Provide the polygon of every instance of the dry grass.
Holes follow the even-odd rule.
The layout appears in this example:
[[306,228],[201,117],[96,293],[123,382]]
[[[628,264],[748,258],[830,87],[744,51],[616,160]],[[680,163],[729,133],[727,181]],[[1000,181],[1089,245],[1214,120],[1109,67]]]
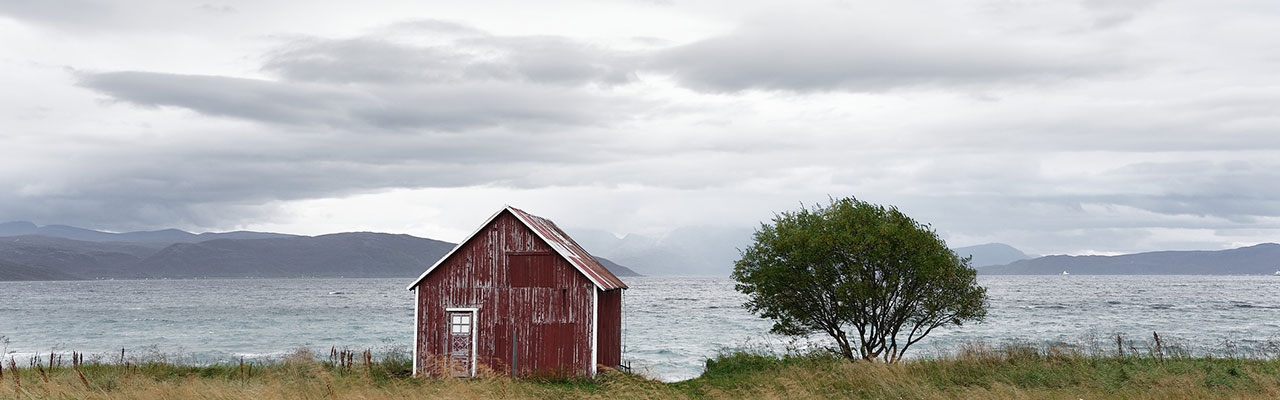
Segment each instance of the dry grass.
[[607,371],[595,380],[519,380],[489,375],[467,380],[407,377],[408,360],[393,355],[376,359],[367,353],[331,354],[326,363],[305,350],[279,361],[253,364],[232,363],[199,367],[143,360],[127,360],[109,363],[35,364],[19,368],[10,360],[0,372],[0,399],[403,399],[426,398],[490,399],[789,399],[800,398],[1007,399],[1119,398],[1126,399],[1280,399],[1280,358],[1171,355],[1125,349],[1125,355],[1107,353],[1093,354],[1074,348],[1013,343],[1000,346],[968,345],[948,355],[890,365],[870,362],[850,362],[822,353],[778,355],[742,351],[725,353],[707,362],[707,371],[697,379],[669,384],[640,376]]
[[235,362],[208,366],[187,366],[163,362],[122,357],[114,362],[65,365],[32,361],[26,366],[18,367],[12,358],[0,370],[0,399],[417,399],[451,398],[458,399],[535,399],[558,398],[605,399],[618,398],[611,393],[642,392],[629,398],[670,398],[681,395],[662,382],[608,370],[595,380],[518,380],[490,374],[467,380],[409,377],[410,361],[400,356],[386,356],[376,359],[369,353],[339,352],[335,349],[328,362],[321,361],[309,351],[301,350],[281,360],[264,363]]
[[1200,351],[1196,356],[1184,348],[1170,347],[1166,341],[1136,342],[1114,336],[1106,340],[1115,348],[1091,343],[1033,345],[1023,342],[1012,342],[999,346],[971,344],[942,355],[896,364],[849,362],[824,353],[778,355],[741,351],[726,353],[708,361],[707,371],[698,379],[672,384],[693,397],[724,399],[747,398],[989,399],[1113,399],[1280,399],[1280,357],[1276,357],[1274,339],[1249,350],[1236,346],[1213,352]]
[[[34,370],[22,369],[20,385],[8,378],[0,387],[0,399],[361,399],[430,399],[441,398],[464,399],[532,399],[565,398],[601,399],[618,398],[610,393],[625,393],[641,388],[645,394],[634,398],[671,398],[680,394],[667,388],[664,384],[614,372],[604,375],[595,382],[536,382],[518,381],[505,377],[482,377],[468,380],[440,379],[397,378],[381,382],[362,373],[345,374],[328,369],[318,364],[266,367],[260,375],[248,378],[204,377],[197,374],[168,377],[159,377],[141,373],[85,373],[86,379],[82,381],[77,370],[67,369],[52,371],[48,382],[41,381]],[[13,371],[7,370],[5,375],[12,375]]]
[[706,377],[678,384],[698,397],[721,399],[751,398],[772,399],[803,398],[931,399],[1096,399],[1100,398],[1149,399],[1280,399],[1280,365],[1273,361],[1237,360],[1182,359],[1160,365],[1122,360],[1100,360],[1072,362],[1056,362],[1049,360],[1026,362],[990,361],[983,365],[956,360],[914,361],[898,365],[887,365],[882,363],[834,361],[825,365],[790,364],[709,381]]

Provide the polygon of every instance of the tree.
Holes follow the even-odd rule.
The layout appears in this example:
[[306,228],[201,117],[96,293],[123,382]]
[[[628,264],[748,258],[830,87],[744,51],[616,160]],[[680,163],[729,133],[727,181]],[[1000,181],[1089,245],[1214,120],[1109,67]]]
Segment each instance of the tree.
[[909,348],[937,328],[950,325],[959,326],[968,321],[980,321],[985,317],[986,291],[976,283],[976,271],[969,266],[970,259],[957,257],[929,226],[920,224],[894,208],[866,203],[851,197],[830,200],[830,204],[775,215],[772,225],[764,222],[754,235],[754,243],[743,252],[732,273],[736,289],[749,297],[745,306],[756,315],[773,320],[772,332],[788,335],[806,336],[822,332],[834,339],[839,353],[849,360],[861,359],[897,362]]

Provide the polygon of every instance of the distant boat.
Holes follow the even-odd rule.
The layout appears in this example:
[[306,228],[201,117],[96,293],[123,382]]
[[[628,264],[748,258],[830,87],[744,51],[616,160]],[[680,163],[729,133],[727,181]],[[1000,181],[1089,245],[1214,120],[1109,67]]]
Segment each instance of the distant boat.
[[[1066,271],[1064,271],[1060,274],[1063,275],[1071,275]],[[1277,275],[1280,275],[1280,271],[1277,271]]]
[[1273,274],[1276,276],[1280,276],[1280,270],[1278,270]]

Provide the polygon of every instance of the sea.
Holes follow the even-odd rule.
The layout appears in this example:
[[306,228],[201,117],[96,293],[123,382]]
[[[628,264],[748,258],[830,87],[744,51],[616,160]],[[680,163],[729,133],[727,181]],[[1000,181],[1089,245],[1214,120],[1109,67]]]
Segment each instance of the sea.
[[[276,360],[304,349],[326,356],[332,349],[371,350],[376,354],[407,354],[413,335],[413,296],[406,288],[412,279],[200,279],[196,280],[116,280],[29,282],[0,282],[0,360],[14,359],[19,365],[74,351],[86,354],[87,361],[115,362],[123,351],[125,358],[196,364]],[[1218,354],[1280,343],[1280,276],[1069,276],[979,276],[979,283],[987,289],[990,300],[985,321],[936,330],[910,350],[908,357],[946,355],[964,345],[1018,343],[1041,345],[1114,346],[1115,335],[1141,344],[1157,332],[1167,344],[1176,344],[1193,353]],[[746,299],[728,278],[684,277],[624,277],[630,288],[624,295],[624,358],[636,372],[669,382],[699,376],[707,359],[721,352],[739,350],[787,352],[830,344],[819,336],[799,340],[770,334],[771,323],[741,307]]]

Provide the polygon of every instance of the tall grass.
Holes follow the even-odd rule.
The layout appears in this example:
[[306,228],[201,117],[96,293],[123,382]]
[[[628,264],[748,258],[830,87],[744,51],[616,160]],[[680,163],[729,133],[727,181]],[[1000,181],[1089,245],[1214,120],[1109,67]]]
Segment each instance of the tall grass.
[[477,399],[572,398],[617,398],[608,393],[625,393],[636,387],[648,387],[653,390],[640,390],[657,398],[669,398],[678,394],[660,382],[608,370],[594,380],[576,379],[515,380],[497,374],[486,374],[467,380],[411,377],[412,360],[406,351],[390,350],[384,353],[333,348],[326,357],[318,356],[308,349],[300,349],[285,357],[264,361],[235,361],[199,366],[170,362],[171,356],[94,356],[90,362],[61,363],[58,356],[30,360],[24,365],[11,357],[0,370],[0,399],[182,399],[186,398],[241,399],[322,399],[345,398],[372,399],[445,398]]
[[890,398],[917,399],[1204,398],[1280,398],[1280,355],[1276,341],[1221,344],[1217,351],[1200,354],[1174,338],[1136,340],[1108,335],[1080,342],[1036,344],[1014,340],[999,344],[973,343],[898,364],[845,360],[822,350],[796,350],[777,354],[758,348],[725,351],[706,362],[706,370],[699,378],[669,384],[642,376],[606,370],[594,379],[522,380],[486,373],[470,380],[410,377],[411,359],[403,349],[384,352],[333,348],[319,356],[306,348],[272,361],[230,361],[211,365],[195,366],[172,362],[175,357],[92,356],[72,354],[67,361],[39,359],[24,364],[12,359],[0,366],[0,399],[244,399],[394,399],[419,398],[510,399],[541,398],[619,399]]
[[1149,340],[1134,340],[1118,335],[1090,338],[1074,343],[1034,343],[1014,340],[1000,344],[970,343],[898,364],[843,360],[825,352],[775,354],[756,351],[729,351],[707,361],[707,370],[700,378],[674,384],[695,396],[714,398],[904,398],[908,399],[949,398],[1016,399],[1056,398],[1137,398],[1164,399],[1193,398],[1280,398],[1280,353],[1275,352],[1279,344],[1275,339],[1246,345],[1225,341],[1217,351],[1206,347],[1193,351],[1183,341],[1153,335]]

